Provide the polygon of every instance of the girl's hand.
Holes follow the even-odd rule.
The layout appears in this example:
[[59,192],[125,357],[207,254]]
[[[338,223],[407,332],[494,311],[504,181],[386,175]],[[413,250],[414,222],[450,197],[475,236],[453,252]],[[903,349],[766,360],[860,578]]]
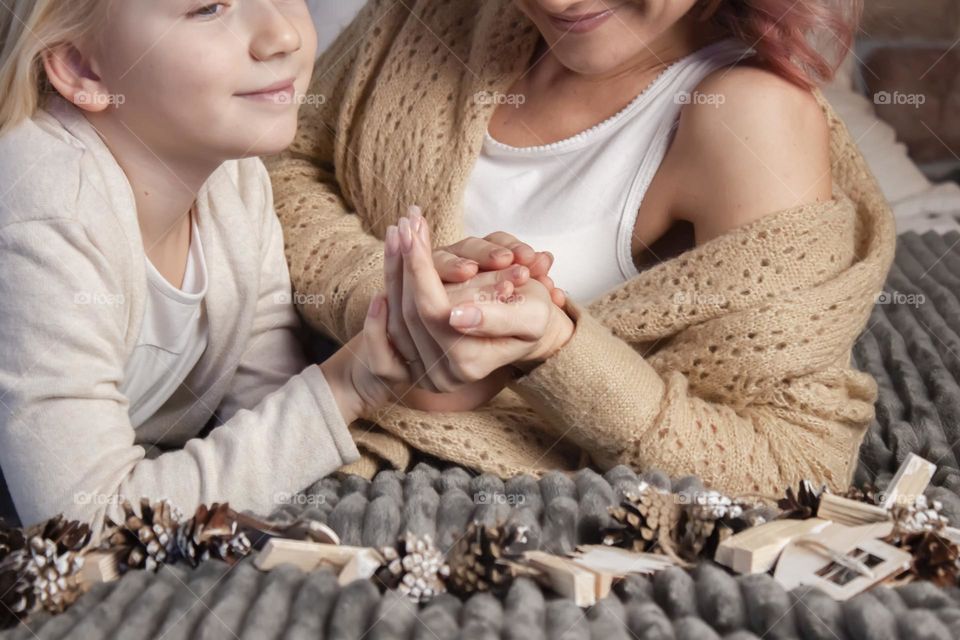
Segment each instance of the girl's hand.
[[388,309],[386,297],[382,292],[374,297],[369,307],[363,330],[320,366],[337,402],[346,423],[349,424],[358,418],[368,418],[385,405],[399,400],[392,388],[400,385],[409,385],[411,381],[408,368],[390,343],[387,333]]
[[[483,280],[484,274],[448,293],[435,268],[430,249],[428,224],[421,217],[418,232],[410,218],[401,218],[396,232],[388,233],[385,268],[391,338],[396,337],[392,324],[400,319],[411,344],[394,343],[409,365],[423,371],[423,378],[415,374],[413,379],[429,391],[450,392],[464,384],[479,381],[505,365],[535,361],[547,358],[568,340],[573,331],[573,322],[554,304],[546,287],[533,279],[515,289],[523,297],[509,297],[515,291],[512,283]],[[478,319],[480,323],[468,327],[470,318]],[[460,310],[451,315],[455,303]],[[399,247],[391,240],[399,237]]]
[[[453,244],[432,251],[433,262],[440,278],[445,283],[465,283],[482,271],[498,271],[515,264],[528,268],[530,278],[540,281],[549,291],[555,304],[561,308],[565,302],[565,293],[557,287],[548,275],[554,261],[554,256],[549,252],[538,252],[509,233],[503,232],[494,232],[482,238],[467,237]],[[408,215],[416,228],[423,216],[419,207],[411,205],[408,210]]]

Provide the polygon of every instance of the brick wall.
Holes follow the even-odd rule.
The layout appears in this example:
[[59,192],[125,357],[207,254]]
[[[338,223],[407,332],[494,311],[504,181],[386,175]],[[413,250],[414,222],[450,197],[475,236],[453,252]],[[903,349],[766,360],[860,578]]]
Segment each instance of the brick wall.
[[858,58],[858,85],[868,96],[873,96],[878,115],[896,128],[898,135],[907,145],[913,158],[932,176],[942,175],[960,166],[960,0],[865,0],[865,14],[855,52]]

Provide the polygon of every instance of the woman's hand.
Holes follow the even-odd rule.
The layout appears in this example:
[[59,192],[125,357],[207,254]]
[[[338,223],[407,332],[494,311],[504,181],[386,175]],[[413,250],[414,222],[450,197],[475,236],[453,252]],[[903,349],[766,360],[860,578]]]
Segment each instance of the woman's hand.
[[[500,271],[514,264],[526,267],[529,272],[529,277],[542,283],[550,293],[555,304],[561,308],[565,302],[565,294],[562,289],[557,288],[548,274],[553,265],[554,257],[550,252],[538,252],[512,235],[502,231],[491,233],[483,238],[467,237],[451,245],[432,250],[432,256],[435,267],[440,278],[444,283],[464,283],[484,271]],[[408,216],[416,228],[422,218],[421,209],[415,205],[411,205],[408,210]]]
[[[413,373],[414,382],[432,392],[448,392],[458,389],[461,385],[482,380],[496,370],[513,363],[545,360],[568,340],[573,331],[573,323],[563,311],[554,304],[546,287],[538,280],[530,280],[516,288],[511,281],[496,277],[496,272],[479,275],[449,292],[444,286],[435,267],[431,252],[428,225],[421,217],[416,224],[406,217],[401,219],[397,228],[388,232],[386,247],[385,274],[390,321],[390,336],[410,367],[424,374]],[[402,324],[401,331],[394,332],[394,323]],[[410,341],[402,345],[395,339],[399,333],[401,342]]]

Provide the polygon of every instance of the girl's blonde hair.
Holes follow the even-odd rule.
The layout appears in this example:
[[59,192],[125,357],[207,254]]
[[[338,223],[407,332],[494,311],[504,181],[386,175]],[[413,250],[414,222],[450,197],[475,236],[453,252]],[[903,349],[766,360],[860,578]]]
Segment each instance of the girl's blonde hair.
[[52,89],[47,79],[43,64],[43,53],[53,47],[67,42],[78,43],[86,37],[96,23],[106,18],[106,10],[110,0],[3,0],[0,4],[0,135],[34,115],[37,109],[43,107],[46,96]]

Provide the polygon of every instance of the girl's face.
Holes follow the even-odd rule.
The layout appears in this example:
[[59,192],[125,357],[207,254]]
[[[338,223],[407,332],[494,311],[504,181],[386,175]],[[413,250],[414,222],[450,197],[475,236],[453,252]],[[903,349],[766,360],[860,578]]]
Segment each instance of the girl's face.
[[601,75],[613,72],[630,65],[631,61],[650,55],[651,50],[659,54],[654,44],[663,39],[684,38],[683,30],[698,26],[691,20],[690,11],[698,0],[515,0],[520,8],[535,24],[546,42],[548,48],[561,64],[572,71],[586,75]]
[[305,0],[118,0],[111,0],[108,20],[101,28],[93,57],[94,71],[112,103],[96,117],[117,118],[158,155],[209,162],[281,152],[293,140],[297,124],[297,112],[312,73],[317,37]]

